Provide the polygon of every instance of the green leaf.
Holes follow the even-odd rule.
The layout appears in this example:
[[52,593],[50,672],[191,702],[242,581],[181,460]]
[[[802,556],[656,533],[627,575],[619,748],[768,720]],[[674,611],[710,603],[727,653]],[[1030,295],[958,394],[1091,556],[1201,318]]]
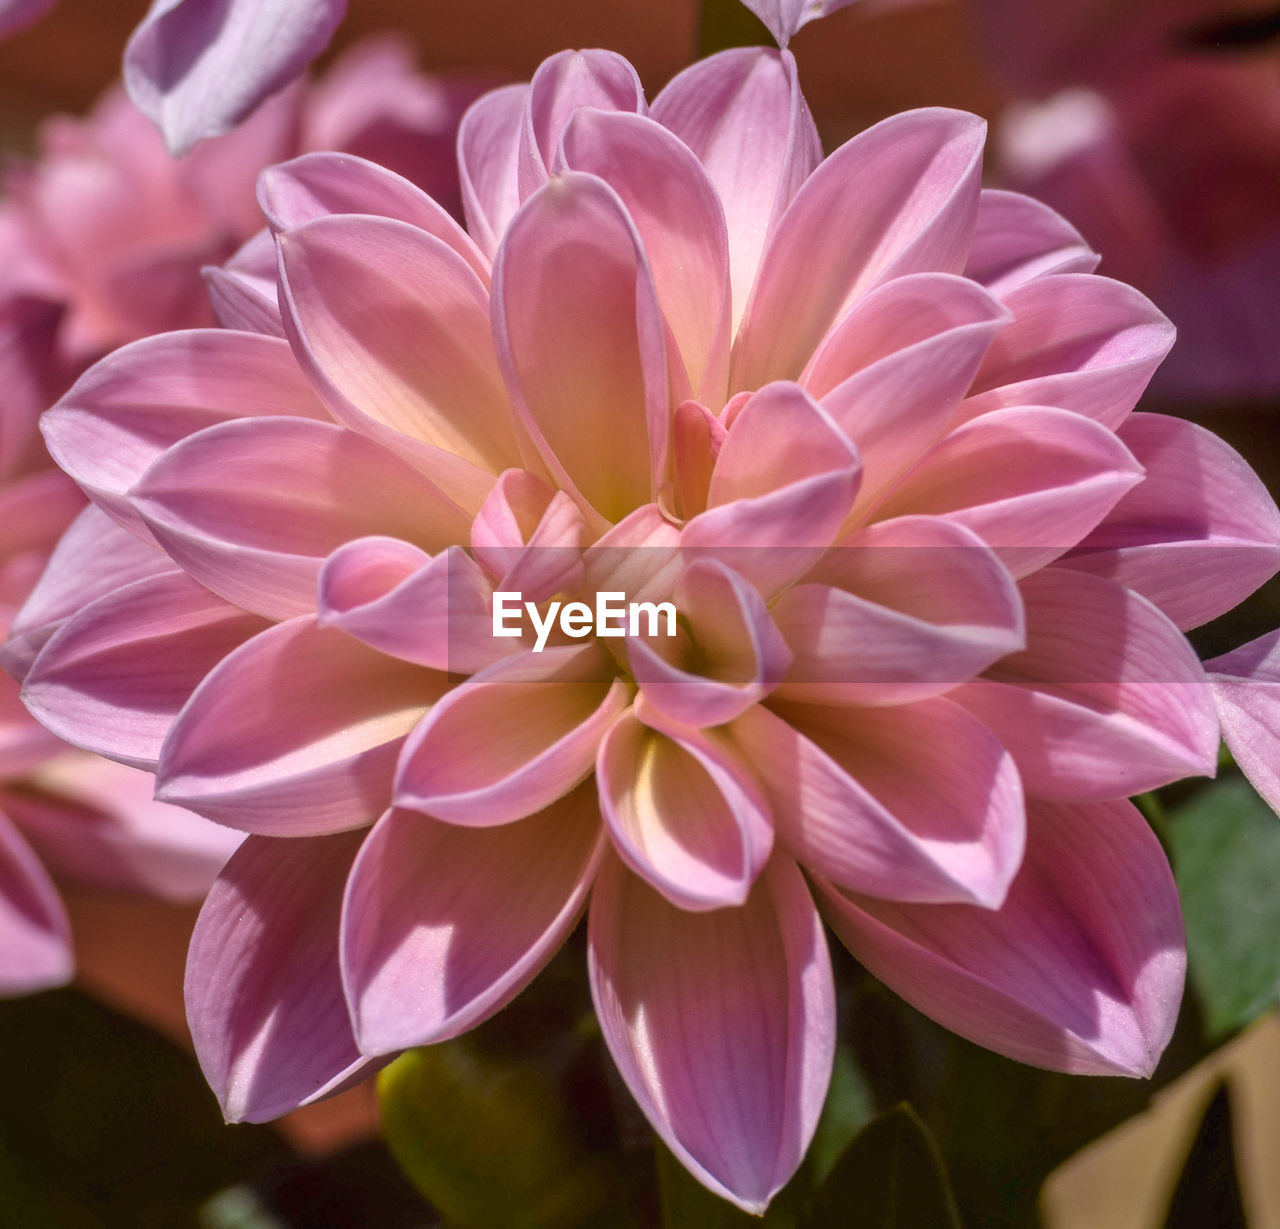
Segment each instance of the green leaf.
[[1167,832],[1186,923],[1190,979],[1204,1008],[1204,1028],[1211,1039],[1220,1039],[1274,1008],[1280,979],[1280,858],[1280,820],[1243,780],[1231,779],[1204,788],[1170,817]]
[[874,1118],[851,1142],[814,1198],[812,1210],[803,1223],[805,1229],[845,1229],[854,1222],[862,1229],[960,1229],[960,1220],[940,1154],[925,1125],[910,1106],[904,1103]]
[[[484,1051],[473,1038],[468,1037],[405,1053],[379,1075],[379,1089],[384,1133],[390,1149],[412,1182],[454,1227],[468,1229],[517,1224],[533,1229],[570,1229],[597,1224],[618,1197],[616,1178],[604,1158],[591,1152],[579,1135],[554,1079],[538,1064]],[[618,1224],[616,1206],[609,1223]]]
[[736,46],[775,45],[773,37],[761,21],[738,0],[703,0],[700,21],[698,55],[704,57],[721,50]]
[[1164,1229],[1247,1229],[1248,1221],[1238,1183],[1228,1087],[1223,1083],[1210,1101],[1174,1192]]

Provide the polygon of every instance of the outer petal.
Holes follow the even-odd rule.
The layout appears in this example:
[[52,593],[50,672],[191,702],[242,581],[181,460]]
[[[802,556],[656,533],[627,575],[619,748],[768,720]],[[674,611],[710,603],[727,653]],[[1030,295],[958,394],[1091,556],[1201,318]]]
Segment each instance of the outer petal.
[[317,628],[311,616],[280,624],[246,642],[209,674],[183,709],[164,744],[157,773],[157,796],[246,831],[285,836],[310,835],[369,825],[385,810],[390,801],[394,764],[404,737],[447,686],[447,677],[413,667],[369,649],[341,631]]
[[146,576],[177,570],[170,559],[161,552],[125,531],[93,505],[85,508],[62,536],[41,576],[10,628],[10,637],[0,652],[0,664],[21,680],[45,642],[69,616],[96,599]]
[[280,235],[281,302],[286,325],[299,356],[336,418],[412,459],[466,507],[476,507],[489,485],[485,478],[521,461],[514,422],[493,351],[486,287],[472,267],[450,245],[404,222],[386,218],[338,216],[317,218]]
[[1275,631],[1205,663],[1220,717],[1223,736],[1234,758],[1253,786],[1274,810],[1280,810],[1280,712],[1280,631]]
[[364,833],[344,833],[296,841],[255,836],[246,840],[214,884],[197,921],[189,949],[185,993],[192,1038],[202,1070],[217,1095],[227,1121],[264,1121],[323,1097],[376,1068],[356,1048],[341,984],[338,940],[343,887]]
[[669,408],[665,328],[654,283],[638,234],[618,196],[602,180],[576,172],[565,172],[528,199],[510,225],[495,265],[493,285],[493,327],[502,366],[516,408],[558,484],[579,495],[606,521],[616,521],[650,499],[655,477],[664,471]]
[[409,180],[373,162],[346,153],[316,152],[264,169],[259,179],[258,198],[274,231],[287,231],[317,218],[338,214],[372,215],[402,221],[441,240],[463,258],[487,288],[490,263],[469,236],[439,204]]
[[771,614],[792,652],[792,666],[779,694],[811,702],[897,704],[940,694],[982,672],[1004,655],[1026,645],[1021,599],[1015,584],[993,551],[970,529],[938,518],[905,517],[877,523],[844,539],[773,606]]
[[1052,209],[1031,197],[1008,191],[984,189],[981,194],[972,247],[964,274],[997,295],[1004,296],[1017,287],[1038,277],[1062,273],[1092,273],[1100,260],[1076,228]]
[[789,54],[754,48],[731,49],[697,63],[677,75],[653,102],[653,118],[680,138],[701,159],[726,211],[733,301],[732,327],[736,330],[749,297],[769,234],[801,185],[822,160],[821,143],[799,86],[794,59]]
[[714,1192],[757,1214],[797,1168],[811,1139],[826,1091],[834,1049],[834,992],[825,941],[805,884],[792,862],[778,858],[765,870],[744,906],[697,913],[677,909],[612,858],[604,864],[592,896],[589,931],[591,984],[603,1033],[626,1084],[656,1130],[689,1171]]
[[205,675],[236,647],[268,626],[267,622],[225,602],[178,571],[140,579],[98,599],[70,618],[49,640],[27,676],[22,695],[30,710],[46,727],[75,744],[135,767],[154,769],[170,726]]
[[835,709],[783,703],[775,713],[758,707],[734,722],[730,734],[761,778],[774,815],[780,844],[808,868],[854,890],[896,900],[965,902],[995,909],[1003,900],[1022,857],[1025,831],[1022,787],[1011,757],[988,729],[955,705],[937,700],[882,709]]
[[1239,454],[1204,428],[1182,419],[1144,413],[1131,415],[1117,433],[1146,471],[1143,481],[1126,494],[1099,525],[1063,562],[1064,566],[1105,576],[1153,601],[1182,629],[1199,626],[1234,607],[1280,569],[1280,513],[1263,483]]
[[153,775],[91,755],[69,752],[44,763],[15,789],[0,792],[0,807],[19,826],[43,862],[57,877],[118,891],[142,892],[176,902],[201,901],[222,867],[243,839],[243,835],[183,810],[155,800]]
[[325,557],[346,541],[374,534],[400,537],[436,552],[465,536],[467,519],[430,481],[391,452],[356,433],[332,424],[282,418],[236,420],[206,429],[172,447],[148,469],[131,494],[131,501],[169,554],[197,581],[242,607],[276,619],[315,610],[317,577]]
[[688,147],[652,119],[626,113],[579,110],[564,131],[562,150],[565,167],[600,176],[619,194],[638,231],[648,257],[661,309],[683,361],[689,386],[702,402],[715,408],[724,402],[730,338],[729,254],[724,209],[706,172]]
[[347,888],[342,935],[344,980],[360,1047],[367,1054],[383,1054],[456,1036],[496,1012],[528,984],[569,934],[581,911],[605,846],[593,785],[587,784],[541,813],[496,829],[463,828],[408,811],[391,811],[372,830],[356,862]]
[[823,17],[848,5],[853,0],[743,0],[744,4],[758,16],[778,41],[784,48],[796,31],[815,19]]
[[531,651],[496,663],[453,691],[419,726],[405,747],[397,774],[395,805],[463,825],[480,827],[507,823],[541,810],[569,792],[590,772],[601,737],[628,704],[628,686],[610,670],[605,654],[594,644]]
[[214,6],[199,0],[155,0],[145,19],[134,33],[125,51],[125,84],[135,105],[158,124],[173,155],[181,155],[202,138],[219,135],[234,127],[270,95],[289,83],[323,50],[346,11],[346,0],[229,0]]
[[985,123],[973,115],[936,108],[909,112],[883,121],[847,142],[805,181],[772,234],[735,346],[730,391],[758,387],[770,380],[797,378],[826,333],[858,296],[892,277],[923,271],[960,273],[967,257],[977,205]]
[[1020,583],[1027,616],[1027,648],[1002,660],[982,678],[951,693],[995,731],[1014,756],[1029,791],[1043,796],[1090,800],[1131,796],[1192,774],[1214,775],[1219,733],[1211,695],[1195,652],[1164,615],[1144,599],[1102,578],[1050,567]]
[[844,943],[868,969],[919,1009],[962,1036],[1020,1061],[1072,1073],[1149,1076],[1172,1032],[1181,995],[1185,965],[1184,937],[1175,883],[1158,842],[1132,803],[1121,800],[1084,805],[1035,801],[1029,811],[1030,838],[1022,867],[1003,906],[995,911],[962,905],[901,905],[843,894],[828,885],[822,891],[826,916]]
[[875,512],[878,519],[913,514],[947,517],[979,534],[1017,577],[1033,572],[1077,544],[1143,476],[1141,466],[1113,433],[1078,415],[1056,409],[1029,407],[996,411],[955,429],[927,454]]
[[1003,299],[1016,318],[995,339],[957,420],[962,421],[1001,407],[1033,404],[1057,406],[1075,411],[1113,429],[1122,423],[1174,342],[1174,326],[1143,295],[1124,284],[1094,275],[1070,273],[1034,279],[1010,290]]
[[282,339],[218,329],[159,334],[120,348],[91,368],[43,418],[42,429],[54,459],[106,513],[149,540],[149,536],[125,495],[156,457],[174,442],[213,424],[244,416],[281,415],[328,418]]
[[[683,729],[638,702],[635,712],[622,715],[601,741],[596,771],[601,807],[617,853],[625,863],[679,909],[700,910],[743,905],[772,849],[773,831],[767,804],[749,770],[726,740],[714,733]],[[644,723],[656,717],[655,728]]]
[[459,125],[458,150],[462,197],[470,233],[486,256],[492,259],[508,224],[520,204],[517,169],[523,117],[530,90],[527,84],[501,88],[485,94],[470,107]]
[[646,109],[643,88],[633,67],[621,56],[610,50],[561,51],[542,62],[531,81],[521,125],[517,172],[520,198],[525,199],[546,183],[565,127],[576,110],[585,107],[606,111],[617,110],[643,113]]
[[56,889],[40,864],[8,819],[0,814],[0,996],[24,994],[62,984],[71,977],[73,966],[69,925]]

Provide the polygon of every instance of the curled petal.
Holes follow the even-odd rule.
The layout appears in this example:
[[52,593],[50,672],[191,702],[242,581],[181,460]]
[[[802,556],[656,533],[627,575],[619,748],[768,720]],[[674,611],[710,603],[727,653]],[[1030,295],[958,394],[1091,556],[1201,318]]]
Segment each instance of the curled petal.
[[296,78],[325,47],[345,13],[347,0],[229,0],[213,6],[198,0],[153,0],[150,10],[129,41],[124,60],[124,81],[134,104],[160,127],[171,153],[180,157],[202,138],[224,134],[248,116],[261,102]]
[[1037,801],[1029,805],[1029,841],[1021,869],[1002,908],[993,911],[970,905],[910,905],[859,897],[820,884],[824,911],[834,930],[862,964],[913,1005],[962,1036],[1025,1063],[1080,1074],[1150,1076],[1172,1032],[1181,996],[1185,966],[1184,936],[1176,888],[1160,845],[1136,808],[1124,800],[1083,805]]
[[647,700],[673,720],[694,727],[722,725],[767,695],[785,677],[792,657],[760,594],[733,571],[712,559],[696,560],[679,578],[672,596],[681,618],[679,638],[631,636],[626,647],[633,674]]
[[459,127],[458,148],[462,198],[470,233],[484,254],[492,259],[509,222],[520,205],[517,168],[523,116],[529,93],[529,86],[521,84],[490,91],[477,100],[464,115]]
[[172,447],[150,467],[130,494],[131,501],[167,552],[192,577],[235,604],[274,619],[315,611],[317,578],[325,558],[343,542],[376,533],[405,539],[437,552],[465,533],[466,517],[430,481],[391,452],[360,435],[333,424],[282,418],[239,419],[206,429]]
[[1039,277],[1063,273],[1092,273],[1100,259],[1076,228],[1052,209],[1031,197],[1008,191],[984,189],[981,194],[972,246],[964,274],[998,296],[1004,296],[1016,287]]
[[353,540],[334,552],[324,564],[318,579],[318,625],[339,628],[372,647],[406,661],[448,673],[472,673],[519,648],[521,643],[493,637],[492,588],[476,563],[461,547],[451,547],[432,558],[412,545],[393,538],[372,537]]
[[665,328],[652,275],[639,237],[620,198],[600,179],[577,172],[563,172],[528,199],[511,223],[495,263],[493,286],[493,325],[502,366],[517,412],[558,484],[582,498],[605,521],[615,521],[648,500],[665,467],[669,391]]
[[612,857],[604,862],[592,897],[589,922],[590,974],[596,1009],[607,1044],[630,1091],[654,1127],[686,1168],[711,1190],[758,1215],[797,1168],[813,1134],[829,1080],[835,1037],[834,989],[822,929],[802,878],[793,863],[778,857],[763,871],[744,906],[695,913],[676,908]]
[[1131,796],[1188,776],[1215,773],[1219,731],[1209,687],[1194,650],[1171,622],[1148,601],[1102,578],[1049,567],[1020,583],[1027,618],[1027,649],[1002,659],[984,677],[950,693],[994,730],[1013,755],[1029,791],[1042,796],[1089,800]]
[[43,419],[42,428],[52,457],[107,514],[149,541],[150,536],[126,494],[156,458],[172,444],[210,425],[249,415],[328,418],[283,340],[257,334],[215,330],[194,330],[149,337],[116,350],[85,373]]
[[875,513],[879,519],[912,514],[944,516],[978,533],[1017,577],[1036,571],[1078,543],[1142,477],[1142,468],[1114,433],[1079,415],[1056,409],[1031,407],[997,411],[958,427],[927,453]]
[[164,743],[157,772],[157,797],[243,830],[281,836],[310,835],[368,826],[389,806],[394,764],[405,735],[448,687],[447,676],[419,669],[370,649],[339,630],[317,628],[313,617],[301,617],[270,628],[231,653],[209,674],[184,707]]
[[705,59],[677,74],[654,101],[652,117],[682,140],[700,158],[718,194],[726,215],[733,308],[732,327],[735,333],[751,292],[768,237],[799,188],[822,160],[821,146],[816,127],[800,90],[794,58],[787,54],[759,48],[734,48]]
[[376,1069],[357,1049],[342,988],[339,960],[339,928],[344,884],[364,833],[354,832],[302,839],[248,838],[228,863],[210,891],[195,926],[188,955],[185,995],[192,1040],[204,1075],[216,1093],[227,1121],[265,1121],[324,1097]]
[[726,741],[716,734],[684,729],[657,716],[657,729],[647,723],[653,715],[642,702],[612,726],[601,742],[597,764],[600,804],[617,852],[624,862],[678,908],[700,910],[743,905],[772,849],[773,832],[767,804],[749,770]]
[[270,624],[226,602],[178,571],[143,578],[102,596],[69,618],[45,645],[26,678],[23,696],[31,712],[49,729],[77,745],[135,767],[154,769],[171,724],[205,675],[235,648]]
[[995,736],[962,709],[942,699],[881,709],[835,709],[783,703],[776,713],[757,707],[731,725],[732,738],[759,775],[774,814],[779,843],[810,869],[852,890],[896,900],[967,903],[998,908],[1021,861],[1025,834],[1023,795],[1015,764]]
[[1280,569],[1280,511],[1261,481],[1238,452],[1195,423],[1167,416],[1141,413],[1128,418],[1117,433],[1146,471],[1143,481],[1121,498],[1104,520],[1061,562],[1063,566],[1105,576],[1151,600],[1182,629],[1196,627],[1230,610]]
[[342,933],[343,977],[361,1050],[369,1054],[383,1054],[456,1036],[491,1015],[522,990],[548,961],[577,921],[606,845],[593,786],[588,783],[544,811],[513,824],[491,829],[450,825],[412,811],[391,810],[371,831],[353,868],[346,894]]
[[601,736],[628,704],[628,686],[610,670],[605,656],[595,644],[530,651],[497,663],[455,689],[416,730],[405,747],[397,775],[395,805],[458,824],[479,827],[504,824],[542,809],[566,794],[590,772]]
[[823,557],[802,583],[785,592],[770,611],[792,654],[792,666],[780,693],[811,702],[898,704],[940,694],[975,676],[1009,652],[1025,647],[1025,632],[1021,599],[1014,582],[995,554],[976,534],[960,525],[937,518],[907,517],[877,523],[844,539]]
[[965,113],[936,108],[910,112],[887,119],[853,138],[832,155],[804,182],[772,233],[736,343],[730,391],[758,387],[772,380],[797,378],[823,337],[857,297],[893,277],[924,271],[959,273],[967,255],[977,205],[985,122]]
[[1071,410],[1115,429],[1129,413],[1174,341],[1174,326],[1150,301],[1127,285],[1094,275],[1067,273],[1030,280],[1004,294],[1003,300],[1016,319],[998,334],[958,416],[963,421],[997,408],[1021,405],[1049,405]]

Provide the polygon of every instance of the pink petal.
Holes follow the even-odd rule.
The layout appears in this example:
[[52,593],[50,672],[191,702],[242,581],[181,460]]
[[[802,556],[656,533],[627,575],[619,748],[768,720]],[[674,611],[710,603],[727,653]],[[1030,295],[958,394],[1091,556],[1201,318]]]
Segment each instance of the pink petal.
[[71,752],[46,762],[17,788],[0,794],[0,807],[19,826],[43,862],[57,877],[114,891],[140,892],[175,902],[202,901],[218,872],[243,839],[242,834],[153,799],[154,781],[152,774],[90,755]]
[[465,506],[477,506],[490,484],[484,478],[520,462],[515,426],[493,349],[485,284],[449,244],[403,222],[384,218],[337,216],[319,218],[280,235],[281,305],[298,355],[338,421],[374,437],[420,466]]
[[325,557],[350,539],[376,534],[399,537],[436,552],[465,535],[467,518],[423,476],[382,446],[337,425],[290,418],[252,418],[224,423],[197,433],[173,447],[151,466],[131,493],[132,502],[169,555],[195,579],[235,604],[275,619],[315,610],[317,577]]
[[481,827],[506,823],[534,813],[562,797],[590,773],[601,736],[628,704],[628,686],[610,670],[605,653],[594,644],[526,652],[499,662],[459,686],[434,708],[407,743],[398,768],[395,805],[458,824]]
[[981,194],[973,241],[964,274],[1002,298],[1015,288],[1039,277],[1063,273],[1093,273],[1100,259],[1076,228],[1052,209],[1031,197],[1012,192],[984,189]]
[[1175,883],[1159,844],[1137,809],[1124,800],[1083,805],[1037,801],[1030,804],[1028,849],[1004,905],[996,912],[969,905],[900,905],[823,888],[824,910],[833,928],[861,963],[914,1006],[964,1037],[1022,1062],[1072,1073],[1149,1076],[1172,1033],[1181,996],[1185,963],[1183,931]]
[[197,921],[189,950],[185,990],[188,1018],[197,1058],[229,1121],[264,1121],[326,1096],[376,1068],[357,1050],[342,990],[338,942],[343,887],[364,833],[344,833],[303,839],[247,838],[214,884]]
[[668,411],[667,345],[656,291],[638,234],[618,196],[599,179],[576,172],[564,172],[527,200],[511,223],[494,266],[493,317],[501,364],[517,410],[557,483],[589,504],[603,520],[615,521],[650,499],[655,475],[664,472]]
[[725,398],[730,339],[730,297],[728,244],[724,211],[711,180],[689,148],[655,121],[629,113],[579,110],[563,132],[563,157],[566,168],[600,176],[619,194],[638,231],[646,253],[662,311],[683,361],[690,389],[707,405],[720,406]]
[[731,391],[760,386],[774,379],[797,378],[827,332],[857,298],[881,282],[910,273],[929,271],[960,273],[967,256],[977,204],[985,123],[973,115],[936,108],[904,113],[881,122],[846,143],[806,180],[773,232],[735,346]]
[[1031,407],[1003,409],[967,423],[951,432],[923,458],[876,511],[877,518],[914,515],[944,516],[974,531],[992,547],[1016,577],[1033,572],[1077,544],[1142,478],[1142,468],[1114,433],[1080,415],[1052,408]]
[[521,643],[493,637],[492,588],[478,565],[461,547],[453,547],[433,557],[398,539],[373,537],[354,540],[332,553],[318,576],[318,625],[339,628],[379,651],[434,670],[470,674],[519,649]]
[[223,601],[180,572],[170,572],[135,581],[92,602],[65,622],[46,644],[26,678],[23,695],[31,712],[49,729],[77,745],[139,768],[154,769],[170,726],[203,677],[233,649],[268,626],[267,622]]
[[166,555],[122,529],[92,504],[85,508],[62,536],[40,578],[10,627],[10,637],[0,653],[0,665],[22,680],[45,642],[71,615],[98,598],[144,577],[177,570]]
[[341,631],[317,628],[312,617],[302,617],[270,628],[231,653],[205,678],[171,728],[157,769],[157,797],[243,830],[283,836],[312,835],[369,825],[389,806],[395,762],[405,735],[447,688],[447,678],[376,653]]
[[70,927],[57,891],[39,862],[7,818],[0,813],[0,997],[26,994],[62,984],[71,978],[73,968]]
[[1275,631],[1205,663],[1219,714],[1223,736],[1232,755],[1253,786],[1274,810],[1280,809],[1280,757],[1277,753],[1277,741],[1280,735],[1280,631]]
[[797,31],[811,21],[826,16],[847,6],[853,0],[742,0],[746,7],[756,14],[775,37],[780,45],[785,47]]
[[1150,599],[1182,629],[1196,627],[1233,608],[1280,569],[1280,511],[1257,475],[1234,449],[1198,425],[1173,417],[1142,413],[1129,417],[1117,433],[1146,471],[1143,481],[1125,495],[1090,535],[1062,562],[1063,566],[1102,575]]
[[530,90],[528,85],[513,85],[486,93],[469,108],[458,127],[458,150],[462,197],[470,233],[483,253],[491,260],[494,256],[507,226],[520,204],[517,165],[524,113]]
[[605,846],[593,785],[587,784],[539,814],[496,829],[468,828],[440,822],[413,811],[392,811],[375,826],[356,861],[347,889],[342,936],[344,978],[360,1048],[367,1054],[383,1054],[456,1036],[496,1012],[533,980],[577,922]]
[[609,729],[601,743],[596,768],[601,808],[617,853],[627,865],[679,909],[702,910],[743,905],[772,850],[773,832],[768,807],[749,769],[720,734],[689,729],[658,719],[656,729],[646,723],[655,715],[641,702]]
[[1091,274],[1071,273],[1033,279],[1008,291],[1002,298],[1016,319],[996,336],[959,417],[964,421],[997,408],[1021,405],[1050,405],[1072,410],[1115,429],[1134,406],[1174,339],[1174,326],[1141,294],[1127,285]]
[[591,983],[599,1020],[611,1052],[630,1091],[664,1142],[706,1187],[757,1215],[797,1169],[813,1134],[829,1080],[835,1037],[834,989],[822,930],[802,877],[791,862],[778,858],[763,872],[744,906],[695,913],[677,909],[614,859],[606,859],[593,892],[589,925]]
[[222,266],[207,266],[201,270],[215,315],[223,328],[283,338],[285,334],[278,303],[275,242],[270,230],[264,228],[251,238]]
[[8,674],[0,673],[0,780],[20,779],[49,758],[65,748],[65,744],[42,726],[29,712],[20,698],[19,685]]
[[1029,791],[1040,796],[1092,800],[1134,795],[1191,775],[1214,775],[1219,733],[1211,695],[1195,652],[1170,621],[1146,600],[1100,577],[1050,567],[1020,582],[1027,617],[1027,649],[1002,660],[983,677],[951,694],[992,728],[1012,753]]
[[708,509],[687,523],[681,535],[681,547],[690,559],[708,554],[723,561],[770,598],[806,571],[839,534],[858,490],[861,468],[857,452],[839,427],[798,385],[779,382],[754,393],[739,409],[719,451],[708,489]]
[[377,164],[347,153],[315,152],[265,169],[259,180],[258,196],[264,212],[274,231],[288,231],[314,219],[336,214],[365,214],[402,221],[442,241],[467,262],[487,289],[490,263],[467,234],[445,210],[412,182]]
[[749,297],[769,235],[801,185],[822,160],[821,143],[798,83],[795,62],[791,55],[758,48],[734,48],[700,61],[673,78],[653,103],[653,118],[680,138],[700,158],[722,202],[727,222],[733,306],[732,326],[735,332]]
[[563,51],[544,60],[532,78],[521,125],[517,170],[520,199],[525,199],[546,183],[564,130],[576,110],[583,107],[607,111],[618,110],[643,113],[647,110],[642,86],[634,69],[623,57],[609,50]]
[[977,675],[1005,655],[1025,646],[1022,602],[1015,584],[997,557],[976,535],[958,524],[934,518],[906,517],[876,524],[841,541],[799,584],[783,594],[770,611],[792,654],[792,667],[779,694],[812,703],[899,704],[941,694]]
[[44,437],[55,460],[103,510],[126,527],[149,539],[149,534],[125,496],[155,458],[172,444],[208,426],[247,415],[283,415],[322,419],[328,418],[282,339],[219,329],[160,334],[120,348],[91,368],[43,418]]
[[759,592],[726,566],[710,559],[694,561],[682,574],[671,596],[680,617],[679,638],[628,636],[627,652],[632,674],[650,704],[675,721],[691,727],[717,726],[728,722],[772,691],[787,673],[792,657]]
[[131,37],[125,53],[124,80],[134,104],[158,124],[173,155],[185,154],[198,140],[230,131],[269,96],[296,78],[325,47],[345,13],[347,0],[229,0],[214,7],[200,0],[153,0],[150,11]]
[[897,900],[965,902],[993,909],[1003,900],[1022,857],[1025,832],[1022,789],[1014,762],[991,731],[945,699],[878,709],[835,708],[782,703],[775,712],[757,707],[732,725],[731,737],[760,776],[774,814],[779,843],[807,867],[850,889]]
[[50,466],[0,483],[0,560],[8,561],[25,552],[48,552],[84,507],[83,496],[65,474]]
[[56,0],[0,0],[0,37],[6,37],[38,19],[51,9]]

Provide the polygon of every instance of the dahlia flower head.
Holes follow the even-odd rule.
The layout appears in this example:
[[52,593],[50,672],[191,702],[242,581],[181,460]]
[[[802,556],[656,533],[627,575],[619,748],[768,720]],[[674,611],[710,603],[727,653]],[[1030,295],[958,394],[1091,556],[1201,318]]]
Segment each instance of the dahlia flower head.
[[[43,422],[50,451],[93,500],[17,620],[9,652],[32,711],[62,737],[157,775],[157,795],[249,834],[211,890],[192,939],[186,993],[196,1051],[229,1119],[265,1120],[355,1081],[399,1050],[455,1036],[497,1011],[536,975],[586,911],[591,989],[605,1040],[634,1098],[678,1158],[713,1192],[759,1211],[800,1164],[825,1097],[836,1038],[833,980],[821,915],[866,969],[946,1027],[1016,1059],[1070,1072],[1148,1075],[1172,1032],[1186,963],[1177,892],[1158,842],[1127,796],[1215,768],[1220,728],[1209,683],[1182,631],[1230,608],[1280,566],[1280,514],[1242,458],[1196,424],[1130,411],[1173,338],[1168,321],[1137,291],[1091,273],[1097,258],[1063,219],[1026,197],[981,189],[982,121],[954,110],[918,110],[870,127],[824,160],[789,52],[737,48],[693,65],[648,103],[632,67],[609,51],[565,53],[474,105],[458,132],[467,230],[408,182],[356,157],[314,153],[265,172],[259,192],[278,247],[278,315],[264,325],[264,297],[226,328],[149,337],[89,370]],[[592,617],[625,597],[637,626]]]

